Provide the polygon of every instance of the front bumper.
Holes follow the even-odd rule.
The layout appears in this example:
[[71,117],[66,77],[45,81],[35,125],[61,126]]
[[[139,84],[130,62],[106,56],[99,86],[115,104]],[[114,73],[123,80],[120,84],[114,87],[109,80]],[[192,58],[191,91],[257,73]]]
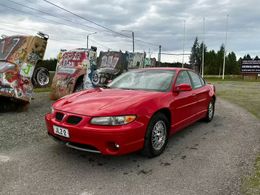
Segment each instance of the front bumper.
[[[48,134],[57,140],[63,143],[67,146],[76,149],[84,151],[99,153],[106,155],[120,155],[133,152],[139,150],[143,148],[145,132],[146,130],[146,124],[143,123],[137,120],[129,124],[121,126],[103,126],[93,125],[89,123],[91,118],[87,116],[81,116],[69,113],[61,112],[65,115],[62,120],[57,120],[55,116],[57,111],[52,114],[47,114],[45,117],[46,125],[48,130]],[[55,134],[53,129],[53,125],[65,128],[69,130],[70,137],[66,138]],[[69,124],[67,121],[70,116],[75,116],[82,117],[82,120],[77,124]]]

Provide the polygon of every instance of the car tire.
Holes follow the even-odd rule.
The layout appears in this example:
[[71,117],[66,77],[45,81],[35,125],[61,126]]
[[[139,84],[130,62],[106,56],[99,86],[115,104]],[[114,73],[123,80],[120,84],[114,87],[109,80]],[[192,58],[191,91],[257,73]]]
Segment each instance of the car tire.
[[215,108],[215,102],[213,98],[209,103],[208,105],[207,112],[207,116],[203,119],[207,122],[213,121],[211,120],[214,118]]
[[155,157],[161,154],[165,150],[168,140],[168,132],[170,125],[169,121],[165,115],[161,113],[156,113],[151,119],[148,125],[148,126],[145,137],[144,146],[141,152],[142,155],[150,158]]
[[48,86],[50,82],[50,77],[48,69],[41,67],[40,67],[36,69],[33,75],[33,83],[35,87],[43,88]]
[[91,81],[93,86],[96,87],[99,85],[100,81],[100,77],[97,71],[94,71],[94,72],[92,76]]

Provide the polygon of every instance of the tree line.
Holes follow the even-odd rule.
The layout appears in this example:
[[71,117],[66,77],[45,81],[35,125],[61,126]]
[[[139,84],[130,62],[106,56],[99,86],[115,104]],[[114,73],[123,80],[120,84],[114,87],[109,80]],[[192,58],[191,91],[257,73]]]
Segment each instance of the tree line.
[[[203,45],[204,44],[204,74],[209,75],[218,75],[222,74],[223,63],[223,59],[225,50],[224,44],[221,45],[219,50],[218,51],[212,50],[208,50],[206,44],[203,43],[204,42],[199,42],[198,38],[196,37],[192,47],[189,62],[192,68],[193,69],[199,72],[201,72],[202,57]],[[240,66],[242,58],[237,59],[237,58],[236,54],[232,51],[228,53],[227,53],[225,57],[225,74],[234,74],[232,75],[240,74]],[[248,54],[243,57],[243,59],[259,59],[258,55],[254,58],[253,58]]]

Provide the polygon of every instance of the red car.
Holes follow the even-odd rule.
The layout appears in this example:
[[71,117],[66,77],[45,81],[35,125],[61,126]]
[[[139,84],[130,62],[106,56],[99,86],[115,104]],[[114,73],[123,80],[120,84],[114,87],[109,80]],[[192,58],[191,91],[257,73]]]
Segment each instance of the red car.
[[106,155],[120,155],[140,150],[145,156],[152,157],[159,155],[163,152],[167,144],[169,136],[189,125],[201,119],[208,121],[213,120],[216,99],[214,86],[206,83],[199,75],[188,69],[176,68],[148,68],[128,72],[118,77],[105,88],[98,88],[79,92],[63,97],[53,104],[51,113],[47,114],[45,117],[49,135],[61,142],[66,144],[66,146],[80,150],[99,153]]

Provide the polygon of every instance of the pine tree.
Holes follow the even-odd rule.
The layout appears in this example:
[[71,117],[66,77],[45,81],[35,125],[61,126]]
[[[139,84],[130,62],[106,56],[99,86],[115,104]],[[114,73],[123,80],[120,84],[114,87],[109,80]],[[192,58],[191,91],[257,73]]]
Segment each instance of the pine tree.
[[190,60],[190,64],[192,69],[198,71],[198,66],[200,59],[199,60],[200,56],[200,48],[198,40],[198,37],[196,37],[193,45],[191,51]]

